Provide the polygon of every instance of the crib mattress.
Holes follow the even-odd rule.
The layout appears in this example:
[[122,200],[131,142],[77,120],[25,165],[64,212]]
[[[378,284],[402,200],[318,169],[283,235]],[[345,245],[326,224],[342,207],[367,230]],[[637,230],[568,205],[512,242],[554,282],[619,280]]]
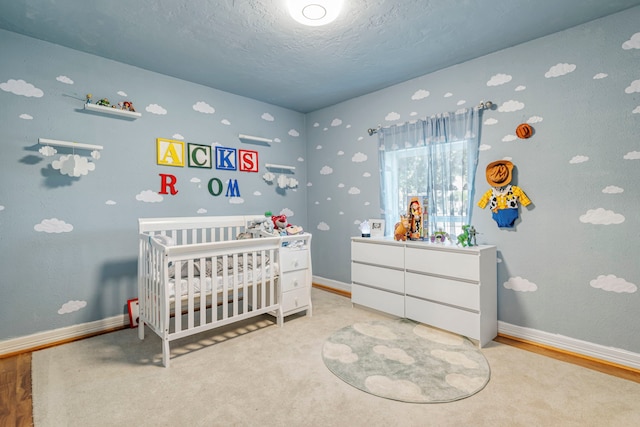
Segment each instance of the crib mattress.
[[[199,293],[203,292],[210,293],[214,291],[219,292],[223,291],[225,278],[222,274],[215,277],[208,277],[194,276],[192,279],[194,293]],[[235,277],[232,273],[226,277],[227,283],[227,288],[232,290],[235,286],[240,287],[245,283],[252,283],[261,281],[263,276],[263,268],[251,269],[244,272],[239,272]],[[266,279],[272,278],[271,270],[273,270],[273,277],[277,276],[279,272],[279,267],[277,263],[270,263],[264,267],[264,275]],[[180,295],[184,296],[188,294],[189,282],[188,278],[181,278],[179,282]],[[169,297],[176,297],[176,281],[174,277],[169,280]]]

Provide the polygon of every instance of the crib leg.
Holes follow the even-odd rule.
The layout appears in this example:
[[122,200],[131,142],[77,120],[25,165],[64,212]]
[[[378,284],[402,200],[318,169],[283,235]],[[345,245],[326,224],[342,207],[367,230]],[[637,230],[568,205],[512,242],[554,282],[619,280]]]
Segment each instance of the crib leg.
[[283,311],[281,307],[279,308],[278,308],[276,313],[277,321],[277,325],[280,327],[284,326],[283,325],[283,318],[284,320]]
[[144,340],[145,333],[145,329],[144,326],[145,326],[144,322],[140,322],[138,325],[138,336],[140,340]]
[[167,339],[163,340],[163,363],[164,367],[169,367],[170,353],[170,348],[169,341],[170,340]]

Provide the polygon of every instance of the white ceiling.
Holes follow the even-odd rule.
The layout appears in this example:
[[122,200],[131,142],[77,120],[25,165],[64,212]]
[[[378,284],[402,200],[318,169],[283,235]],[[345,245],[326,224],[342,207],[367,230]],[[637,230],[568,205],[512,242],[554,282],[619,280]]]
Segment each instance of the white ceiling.
[[294,21],[287,13],[285,0],[0,0],[0,28],[185,80],[302,112],[309,112],[413,78],[639,5],[639,0],[345,0],[342,13],[335,22],[323,27],[306,27]]

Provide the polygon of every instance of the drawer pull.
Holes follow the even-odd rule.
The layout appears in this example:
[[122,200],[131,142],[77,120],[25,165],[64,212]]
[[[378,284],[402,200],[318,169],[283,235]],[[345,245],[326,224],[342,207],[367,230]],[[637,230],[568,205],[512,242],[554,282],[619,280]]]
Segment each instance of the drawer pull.
[[298,281],[296,280],[294,280],[293,285],[295,287],[299,286],[298,285]]

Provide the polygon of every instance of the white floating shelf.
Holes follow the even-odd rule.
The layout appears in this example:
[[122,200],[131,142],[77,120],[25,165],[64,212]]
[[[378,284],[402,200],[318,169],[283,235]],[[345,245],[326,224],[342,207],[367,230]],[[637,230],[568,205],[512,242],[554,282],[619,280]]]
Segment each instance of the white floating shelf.
[[273,142],[273,140],[272,139],[254,136],[242,134],[238,134],[239,139],[244,140],[260,142],[269,143]]
[[266,165],[265,163],[265,167],[271,169],[277,169],[294,170],[296,169],[295,166],[281,165],[275,164],[271,164],[267,163]]
[[43,145],[58,146],[63,147],[67,147],[79,149],[96,150],[102,150],[104,146],[73,142],[57,140],[43,138],[39,138],[38,142]]
[[108,107],[100,105],[94,104],[85,104],[85,109],[88,110],[101,113],[114,115],[119,116],[123,116],[133,118],[137,118],[141,117],[141,113],[124,110],[117,108]]

